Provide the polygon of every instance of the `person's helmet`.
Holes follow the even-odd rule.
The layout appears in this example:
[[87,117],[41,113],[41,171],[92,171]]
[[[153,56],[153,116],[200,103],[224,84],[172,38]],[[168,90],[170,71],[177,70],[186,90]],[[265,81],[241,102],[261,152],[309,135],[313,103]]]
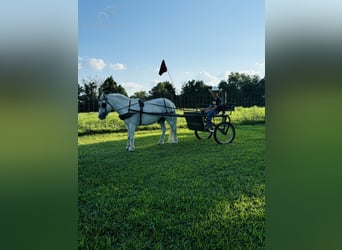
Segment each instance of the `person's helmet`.
[[217,86],[213,86],[210,91],[211,92],[219,92],[219,88]]

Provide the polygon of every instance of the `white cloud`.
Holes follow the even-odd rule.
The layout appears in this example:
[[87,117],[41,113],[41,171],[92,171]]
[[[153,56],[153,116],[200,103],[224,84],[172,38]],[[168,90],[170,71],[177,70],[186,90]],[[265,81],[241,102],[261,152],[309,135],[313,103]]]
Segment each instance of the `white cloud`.
[[265,66],[265,62],[256,62],[255,64],[257,67],[264,68]]
[[227,80],[228,78],[228,77],[232,71],[227,71],[229,70],[225,71],[225,72],[218,75],[218,79],[221,81],[222,80]]
[[89,66],[92,68],[100,71],[103,70],[106,65],[106,64],[103,59],[95,58],[90,58],[88,61]]
[[250,75],[257,75],[261,78],[265,76],[265,62],[256,62],[254,65],[254,67],[250,69],[244,69],[236,71],[239,73],[242,73]]
[[120,63],[113,63],[104,61],[104,59],[100,58],[94,58],[96,57],[91,58],[83,57],[78,56],[78,68],[79,70],[84,68],[93,69],[99,71],[101,71],[107,68],[118,71],[125,70],[126,68],[126,66],[124,64]]
[[163,82],[165,80],[159,80],[161,79],[157,80],[159,79],[153,79],[152,81],[151,79],[151,84],[149,85],[153,86],[159,83],[159,82]]
[[241,74],[243,73],[249,75],[257,75],[261,78],[265,76],[265,62],[256,62],[252,68],[248,69],[231,70],[227,70],[223,73],[218,76],[219,79],[222,80],[227,80],[229,75],[233,72],[237,72]]
[[133,95],[136,92],[140,91],[144,91],[144,89],[145,89],[143,85],[133,82],[121,82],[120,85],[124,87],[128,95],[129,96]]
[[212,75],[208,72],[207,71],[204,71],[200,72],[195,76],[195,80],[202,80],[205,84],[211,86],[219,84],[217,83],[222,79],[220,79],[216,76]]
[[114,70],[118,70],[118,71],[126,69],[126,66],[125,65],[120,63],[112,64],[110,62],[109,67],[109,68]]
[[256,69],[256,73],[261,77],[264,77],[265,75],[265,62],[256,62],[255,65]]
[[237,71],[241,74],[244,73],[242,74],[253,75],[260,75],[260,72],[257,71],[253,69],[249,69],[251,70],[243,70]]
[[83,58],[79,56],[78,57],[78,70],[82,69],[83,67],[83,63],[82,65],[83,59]]

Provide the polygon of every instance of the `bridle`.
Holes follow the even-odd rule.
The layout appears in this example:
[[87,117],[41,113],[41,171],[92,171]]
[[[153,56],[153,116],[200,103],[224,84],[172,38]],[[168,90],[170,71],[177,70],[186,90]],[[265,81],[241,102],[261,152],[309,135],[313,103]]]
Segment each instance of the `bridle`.
[[102,97],[104,98],[100,98],[103,100],[100,100],[100,107],[103,108],[104,108],[105,112],[106,114],[107,112],[107,104],[111,107],[114,112],[115,110],[115,109],[108,100],[106,96]]
[[99,100],[100,104],[100,107],[104,109],[106,114],[107,112],[107,103],[112,109],[112,110],[117,112],[123,109],[128,108],[131,106],[131,98],[129,101],[129,105],[127,105],[118,109],[115,109],[111,103],[109,102],[108,101],[107,95],[106,97],[105,95]]

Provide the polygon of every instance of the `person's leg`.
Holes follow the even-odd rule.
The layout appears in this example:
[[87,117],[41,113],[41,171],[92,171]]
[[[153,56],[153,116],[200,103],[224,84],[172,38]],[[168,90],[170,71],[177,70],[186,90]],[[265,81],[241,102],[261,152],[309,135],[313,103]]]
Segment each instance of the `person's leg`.
[[206,127],[209,129],[211,129],[212,125],[212,119],[213,115],[217,114],[218,112],[215,110],[210,110],[207,114],[207,123]]
[[212,124],[211,120],[213,117],[213,111],[215,110],[210,110],[207,114],[207,129],[211,129]]

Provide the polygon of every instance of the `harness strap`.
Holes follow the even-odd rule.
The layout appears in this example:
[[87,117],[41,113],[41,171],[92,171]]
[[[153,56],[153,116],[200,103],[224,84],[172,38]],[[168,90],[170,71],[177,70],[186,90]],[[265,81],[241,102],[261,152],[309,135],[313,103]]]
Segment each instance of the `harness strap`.
[[139,102],[140,112],[140,116],[139,125],[142,125],[142,116],[143,112],[144,102],[140,99],[137,101]]
[[142,118],[144,103],[143,101],[139,99],[138,102],[140,109],[139,111],[137,110],[131,109],[131,99],[129,99],[128,110],[128,112],[122,115],[119,115],[120,119],[124,120],[130,117],[134,114],[138,112],[139,112],[139,119],[140,117],[139,124],[140,125],[142,125]]
[[166,104],[165,99],[166,98],[163,98],[165,110],[167,114],[168,113]]
[[[163,98],[164,105],[152,104],[153,105],[163,107],[165,108],[165,113],[157,112],[144,112],[143,107],[144,109],[144,101],[138,98],[139,110],[135,109],[131,109],[131,99],[129,99],[129,103],[128,106],[126,106],[117,110],[117,111],[121,109],[129,107],[128,108],[128,112],[124,114],[120,115],[119,114],[120,119],[124,120],[139,112],[139,125],[142,125],[142,116],[143,114],[154,115],[173,116],[175,116],[175,114],[174,107],[167,106],[166,103],[165,98]],[[168,112],[168,108],[172,110]],[[133,105],[134,106],[136,103],[133,104]]]

